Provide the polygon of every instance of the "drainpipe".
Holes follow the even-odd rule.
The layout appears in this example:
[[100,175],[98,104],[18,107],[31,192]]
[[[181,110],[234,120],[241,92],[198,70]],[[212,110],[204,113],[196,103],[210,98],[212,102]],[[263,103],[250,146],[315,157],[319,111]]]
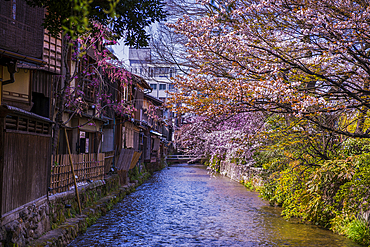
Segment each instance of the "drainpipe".
[[14,74],[17,72],[17,60],[12,60],[8,63],[6,63],[6,65],[8,69],[8,71],[10,75],[10,79],[2,82],[2,85],[5,85],[10,84],[15,82]]
[[114,154],[112,167],[114,170],[115,166],[116,150],[115,143],[115,136],[116,120],[114,116],[113,131],[113,144],[114,152],[113,156]]

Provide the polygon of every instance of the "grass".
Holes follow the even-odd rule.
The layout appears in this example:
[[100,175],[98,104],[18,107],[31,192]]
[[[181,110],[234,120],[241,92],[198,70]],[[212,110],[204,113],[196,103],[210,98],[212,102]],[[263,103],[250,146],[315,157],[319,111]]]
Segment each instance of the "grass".
[[367,246],[370,246],[370,229],[368,225],[364,220],[356,219],[349,223],[346,233],[347,237],[351,239],[358,243],[363,244]]

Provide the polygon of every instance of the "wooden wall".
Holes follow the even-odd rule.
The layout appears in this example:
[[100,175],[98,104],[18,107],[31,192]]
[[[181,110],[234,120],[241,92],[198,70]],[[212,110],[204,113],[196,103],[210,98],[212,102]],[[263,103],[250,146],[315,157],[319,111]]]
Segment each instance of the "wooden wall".
[[46,195],[49,181],[50,166],[51,162],[50,149],[50,136],[44,135],[17,133],[18,132],[4,132],[4,159],[3,182],[2,200],[1,211],[1,215],[14,209],[24,204]]

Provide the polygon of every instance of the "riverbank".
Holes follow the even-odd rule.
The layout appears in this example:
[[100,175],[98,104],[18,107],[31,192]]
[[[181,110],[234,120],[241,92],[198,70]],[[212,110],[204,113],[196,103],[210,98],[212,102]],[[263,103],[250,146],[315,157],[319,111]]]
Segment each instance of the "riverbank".
[[[127,195],[134,191],[136,187],[140,185],[143,181],[149,177],[147,172],[141,176],[140,180],[137,180],[133,182],[123,186],[119,186],[117,189],[88,206],[83,209],[82,214],[75,214],[74,217],[65,219],[65,221],[58,225],[54,226],[55,229],[51,230],[47,232],[42,236],[30,244],[30,246],[65,246],[74,239],[80,234],[84,233],[88,227],[95,223],[98,218],[106,214],[110,210],[112,209],[114,205],[120,201]],[[67,215],[70,214],[71,209],[67,209]],[[111,179],[116,179],[117,175],[114,175],[114,178],[108,178]],[[84,195],[83,190],[81,190],[83,196]]]
[[[280,206],[282,207],[282,215],[285,218],[299,218],[304,222],[308,222],[312,224],[317,225],[330,230],[337,234],[346,236],[350,239],[364,246],[369,246],[370,240],[369,227],[370,219],[369,215],[370,211],[365,212],[358,212],[350,216],[344,214],[344,213],[333,207],[331,212],[326,211],[324,206],[322,206],[324,200],[320,198],[314,202],[319,206],[316,213],[317,217],[322,216],[322,218],[314,219],[316,218],[305,218],[305,212],[297,209],[300,205],[300,200],[299,196],[309,198],[307,193],[300,191],[296,192],[301,194],[292,202],[288,203],[284,202],[289,199],[287,191],[291,190],[293,187],[290,181],[284,177],[282,178],[266,177],[261,168],[256,168],[248,166],[236,164],[224,161],[219,161],[207,164],[212,170],[241,183],[249,189],[255,190],[259,192],[262,198],[270,202],[271,205]],[[329,218],[329,213],[333,214],[335,209],[337,211],[336,218],[332,217],[332,219],[327,226],[321,225],[320,221],[325,217]],[[293,173],[291,172],[287,174],[294,177],[299,177],[305,182],[303,175],[308,176],[300,171],[296,171]],[[348,194],[347,197],[341,199],[344,201],[349,200],[350,196]],[[331,195],[332,200],[336,200],[335,195]],[[271,187],[277,184],[278,186],[272,188],[276,191],[272,191]],[[320,183],[314,180],[315,184],[321,184]],[[281,203],[278,202],[276,198],[280,199]]]
[[[140,185],[152,175],[146,170],[133,169],[129,175],[131,183],[120,185],[120,176],[116,174],[107,175],[104,180],[97,180],[78,187],[80,201],[82,213],[79,212],[79,207],[74,188],[72,188],[68,191],[43,197],[36,200],[14,210],[5,215],[1,218],[0,237],[1,241],[0,246],[65,246],[80,234],[85,232],[88,227],[95,223],[98,218],[104,215],[110,210],[127,195],[131,193]],[[158,170],[157,167],[149,167],[151,172]]]

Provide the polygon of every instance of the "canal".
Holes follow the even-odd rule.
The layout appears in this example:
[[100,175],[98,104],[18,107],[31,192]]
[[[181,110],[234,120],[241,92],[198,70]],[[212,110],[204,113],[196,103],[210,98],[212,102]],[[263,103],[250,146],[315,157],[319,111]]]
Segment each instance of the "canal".
[[266,202],[261,200],[255,192],[248,191],[244,186],[225,177],[210,175],[204,166],[182,164],[169,167],[155,174],[135,191],[118,204],[106,215],[98,220],[96,224],[90,227],[85,234],[78,237],[68,246],[331,246],[358,246],[350,240],[314,226],[301,224],[285,220],[280,216],[280,209],[269,206]]

